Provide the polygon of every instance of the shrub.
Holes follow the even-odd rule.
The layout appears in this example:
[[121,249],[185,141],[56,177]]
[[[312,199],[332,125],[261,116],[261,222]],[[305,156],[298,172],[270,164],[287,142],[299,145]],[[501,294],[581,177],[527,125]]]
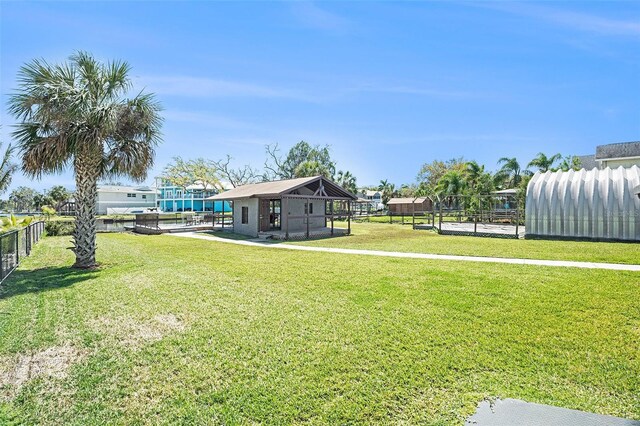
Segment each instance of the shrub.
[[50,221],[45,224],[45,231],[48,236],[53,236],[72,235],[74,230],[74,222],[66,221]]
[[29,225],[33,221],[34,217],[25,217],[19,218],[11,214],[10,216],[1,218],[0,232],[6,232],[17,229],[21,229]]

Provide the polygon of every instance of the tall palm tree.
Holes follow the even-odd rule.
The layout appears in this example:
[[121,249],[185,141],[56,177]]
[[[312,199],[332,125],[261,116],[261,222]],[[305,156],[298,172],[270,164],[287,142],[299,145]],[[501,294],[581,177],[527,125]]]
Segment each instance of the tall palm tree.
[[76,215],[74,237],[75,267],[88,268],[96,266],[96,204],[98,179],[126,177],[142,182],[153,164],[156,146],[161,141],[160,132],[162,120],[159,114],[161,107],[152,94],[141,93],[130,99],[124,98],[132,85],[129,76],[130,66],[125,62],[114,61],[103,65],[86,52],[76,52],[63,65],[51,65],[43,60],[34,60],[20,68],[18,75],[19,89],[9,100],[9,111],[20,121],[14,134],[20,151],[22,170],[28,175],[39,179],[43,174],[60,172],[71,166],[74,172],[76,184]]
[[560,153],[555,154],[548,158],[544,153],[540,152],[526,167],[538,167],[539,171],[543,173],[549,171],[557,161],[561,159],[562,157]]
[[510,188],[515,188],[520,184],[523,174],[527,175],[531,173],[527,170],[522,170],[516,158],[503,157],[498,160],[498,164],[502,164],[501,169],[496,174],[496,184],[506,184]]

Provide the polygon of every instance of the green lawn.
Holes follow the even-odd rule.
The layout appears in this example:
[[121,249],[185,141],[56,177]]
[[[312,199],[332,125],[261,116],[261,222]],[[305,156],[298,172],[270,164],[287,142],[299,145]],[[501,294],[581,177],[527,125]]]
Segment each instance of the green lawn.
[[[440,235],[432,231],[415,230],[409,225],[370,223],[352,223],[352,235],[347,237],[321,239],[310,241],[286,243],[313,246],[424,253],[537,259],[564,260],[595,262],[635,264],[640,264],[640,243],[617,243],[539,240],[525,240]],[[340,224],[341,228],[347,224]]]
[[100,271],[72,271],[68,237],[46,237],[0,290],[0,423],[47,424],[320,424],[387,423],[461,424],[483,398],[509,397],[640,420],[640,273],[412,260],[277,250],[174,237],[103,234],[98,236]]

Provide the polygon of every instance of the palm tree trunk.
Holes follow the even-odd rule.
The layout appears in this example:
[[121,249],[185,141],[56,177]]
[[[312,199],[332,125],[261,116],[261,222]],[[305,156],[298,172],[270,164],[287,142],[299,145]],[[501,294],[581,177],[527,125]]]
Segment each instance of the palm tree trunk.
[[74,159],[76,186],[75,200],[76,204],[76,214],[74,236],[74,246],[73,250],[76,256],[76,260],[73,267],[78,268],[92,268],[97,266],[95,258],[96,248],[96,213],[97,191],[97,183],[100,172],[99,165],[101,158],[99,154],[91,151],[87,143],[87,146],[80,148]]

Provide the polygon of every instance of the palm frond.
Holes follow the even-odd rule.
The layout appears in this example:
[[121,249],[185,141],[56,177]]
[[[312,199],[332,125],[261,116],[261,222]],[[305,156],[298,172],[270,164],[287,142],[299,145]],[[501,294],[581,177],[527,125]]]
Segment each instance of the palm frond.
[[[17,169],[17,165],[12,162],[12,156],[14,151],[14,147],[9,144],[3,155],[0,164],[0,193],[5,192],[11,183],[13,175]],[[2,143],[0,143],[0,150],[2,146]]]

